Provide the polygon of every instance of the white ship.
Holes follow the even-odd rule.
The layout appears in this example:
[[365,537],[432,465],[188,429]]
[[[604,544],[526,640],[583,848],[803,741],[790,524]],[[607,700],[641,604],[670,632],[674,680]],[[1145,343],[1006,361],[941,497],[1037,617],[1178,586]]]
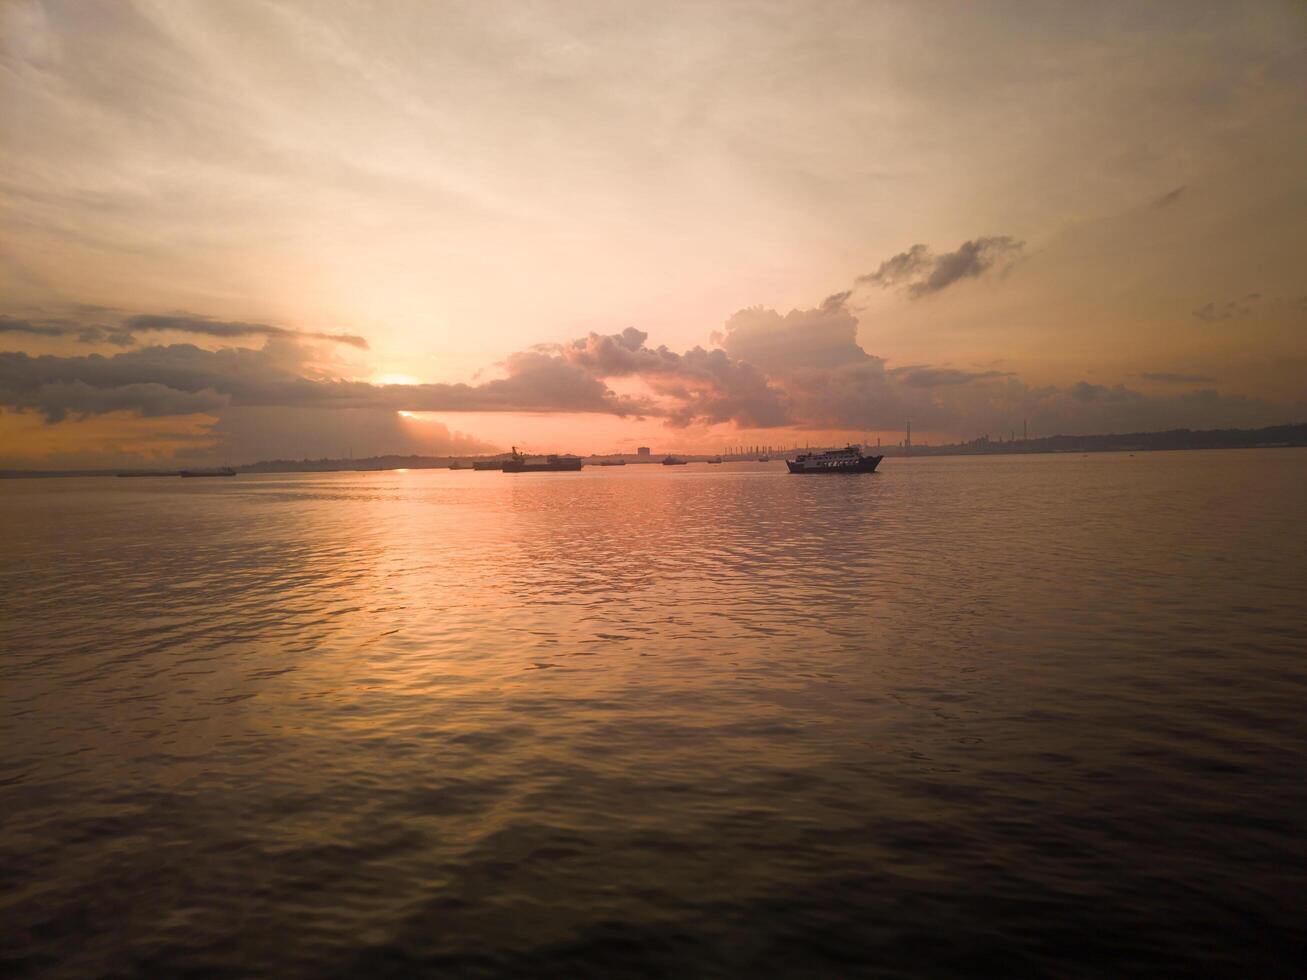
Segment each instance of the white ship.
[[861,446],[851,444],[843,449],[817,453],[806,453],[798,455],[793,461],[787,460],[787,465],[791,473],[802,474],[825,473],[870,473],[875,471],[884,456],[864,456],[861,451]]

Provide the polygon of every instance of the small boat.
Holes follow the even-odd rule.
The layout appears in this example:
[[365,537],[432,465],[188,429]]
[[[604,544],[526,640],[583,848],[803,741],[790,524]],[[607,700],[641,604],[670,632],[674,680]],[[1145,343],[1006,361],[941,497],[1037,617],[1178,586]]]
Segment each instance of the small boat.
[[617,460],[602,460],[596,465],[603,466],[625,466],[627,461],[619,459]]
[[710,464],[722,464],[723,460],[720,455],[715,457],[709,458],[706,462]]
[[884,457],[880,455],[872,456],[864,456],[859,445],[850,444],[844,449],[825,452],[800,454],[792,461],[786,461],[790,473],[801,474],[828,473],[873,473]]
[[677,465],[687,465],[688,461],[669,455],[662,460],[662,465],[668,466]]
[[502,464],[502,471],[506,473],[578,471],[580,471],[583,464],[582,458],[578,456],[550,454],[542,458],[538,457],[529,458],[513,447],[511,457]]
[[482,471],[503,470],[504,466],[504,460],[481,460],[472,462],[472,469]]
[[182,477],[192,478],[195,477],[234,477],[236,473],[235,469],[230,466],[212,469],[183,470],[178,474]]
[[758,457],[758,461],[763,463],[770,462],[770,455],[762,455]]

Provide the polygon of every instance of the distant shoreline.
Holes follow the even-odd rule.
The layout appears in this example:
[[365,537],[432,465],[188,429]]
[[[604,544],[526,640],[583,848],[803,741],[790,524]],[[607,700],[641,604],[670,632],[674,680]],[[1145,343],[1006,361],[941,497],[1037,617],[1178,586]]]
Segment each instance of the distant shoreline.
[[[1307,446],[1307,423],[1251,429],[1180,430],[1081,436],[1058,435],[1026,440],[990,440],[987,436],[961,444],[867,447],[878,454],[898,458],[947,456],[1042,455],[1117,452],[1160,452],[1216,449],[1299,448]],[[508,454],[444,457],[384,455],[360,459],[268,460],[233,467],[238,474],[264,474],[390,471],[400,469],[448,469],[452,464],[504,459]],[[0,470],[0,479],[72,477],[179,477],[181,469],[114,468],[78,470]],[[661,463],[662,454],[641,457],[635,454],[594,454],[583,457],[588,466],[603,460],[621,460],[632,465]],[[691,463],[719,458],[726,462],[755,460],[758,454],[677,454]],[[778,460],[806,450],[773,451],[772,458]]]

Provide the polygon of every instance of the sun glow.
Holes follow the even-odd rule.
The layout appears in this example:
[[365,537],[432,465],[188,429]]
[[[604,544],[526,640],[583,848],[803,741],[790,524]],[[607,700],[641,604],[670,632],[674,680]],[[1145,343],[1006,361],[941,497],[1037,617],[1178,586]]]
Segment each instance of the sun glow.
[[413,385],[421,383],[419,379],[413,376],[401,374],[386,374],[375,377],[373,383],[379,385]]

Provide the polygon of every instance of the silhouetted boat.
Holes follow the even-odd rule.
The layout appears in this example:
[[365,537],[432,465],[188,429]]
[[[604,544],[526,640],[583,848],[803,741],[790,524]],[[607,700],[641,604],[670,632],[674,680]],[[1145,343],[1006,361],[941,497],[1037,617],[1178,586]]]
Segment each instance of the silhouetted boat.
[[708,458],[707,463],[712,464],[721,464],[724,460],[719,456]]
[[668,466],[675,465],[687,465],[688,461],[669,455],[662,460],[662,465]]
[[222,468],[197,470],[181,470],[179,476],[184,477],[235,477],[236,471],[230,467],[220,467]]
[[513,448],[510,458],[503,463],[502,470],[506,473],[573,471],[579,471],[583,464],[582,458],[577,456],[551,454],[541,458],[530,459]]
[[626,460],[602,460],[596,465],[603,466],[626,466]]
[[799,474],[822,473],[870,473],[875,471],[883,456],[863,456],[859,445],[850,445],[843,449],[817,453],[806,453],[798,455],[793,461],[786,460],[789,472]]
[[472,468],[479,471],[502,470],[504,467],[504,460],[482,460],[472,462]]
[[763,463],[770,462],[770,455],[762,455],[758,457],[758,461]]

